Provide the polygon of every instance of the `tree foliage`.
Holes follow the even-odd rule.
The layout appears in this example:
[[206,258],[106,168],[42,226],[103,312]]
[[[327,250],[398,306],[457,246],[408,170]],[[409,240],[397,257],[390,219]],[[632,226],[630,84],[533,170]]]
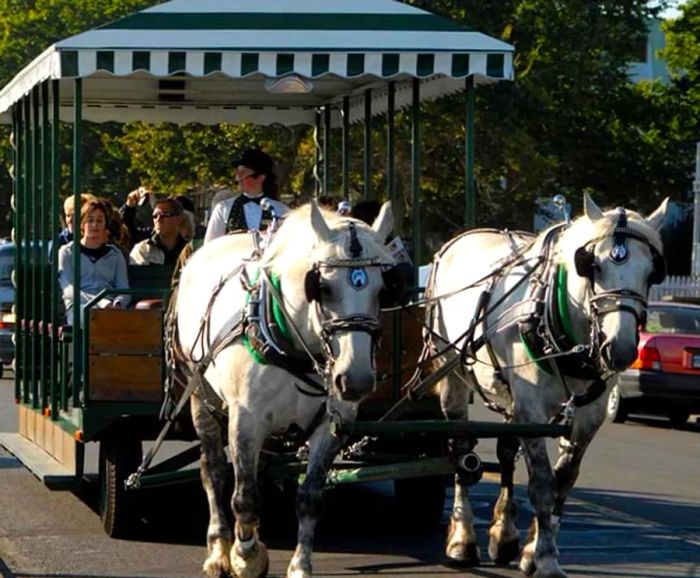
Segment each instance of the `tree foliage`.
[[[628,64],[637,59],[647,34],[649,22],[665,4],[643,0],[404,0],[510,43],[515,47],[515,83],[503,82],[477,89],[476,160],[478,224],[530,228],[535,198],[563,192],[577,208],[583,191],[590,191],[602,205],[624,204],[648,211],[666,195],[682,200],[690,188],[693,142],[700,134],[700,0],[687,0],[680,17],[667,25],[668,45],[665,53],[672,70],[672,84],[630,83]],[[264,146],[279,162],[283,190],[300,198],[311,194],[315,187],[311,167],[316,153],[311,130],[302,128],[132,124],[110,126],[106,132],[86,131],[88,153],[84,183],[95,192],[119,197],[141,182],[164,192],[176,193],[230,183],[233,160],[249,145]],[[464,98],[455,94],[422,107],[422,219],[429,250],[462,227],[464,208]],[[7,80],[49,43],[151,4],[148,0],[0,0],[0,79]],[[397,116],[397,191],[401,205],[410,213],[410,115],[404,110]],[[372,189],[380,197],[386,196],[386,140],[384,119],[374,118]],[[362,125],[351,128],[350,189],[356,201],[364,190]],[[340,191],[340,134],[333,131],[332,190]]]

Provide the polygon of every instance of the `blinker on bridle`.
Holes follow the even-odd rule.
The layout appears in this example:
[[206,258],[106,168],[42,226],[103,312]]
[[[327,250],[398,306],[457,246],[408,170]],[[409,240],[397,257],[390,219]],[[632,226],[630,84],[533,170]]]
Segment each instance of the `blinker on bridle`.
[[[665,260],[663,256],[649,241],[646,237],[629,228],[626,210],[622,207],[617,207],[617,221],[612,232],[613,244],[609,254],[610,260],[617,265],[621,265],[627,262],[629,258],[629,253],[628,239],[634,239],[646,244],[651,253],[653,262],[652,270],[647,281],[648,286],[662,282],[665,276]],[[576,250],[574,258],[576,270],[579,276],[586,278],[593,284],[596,270],[600,270],[600,266],[596,263],[595,252],[595,243],[600,239],[594,239]]]
[[323,295],[325,291],[320,270],[326,268],[346,269],[348,271],[347,282],[354,289],[359,291],[367,287],[369,279],[365,267],[383,267],[390,265],[375,259],[362,259],[363,248],[358,236],[355,223],[350,221],[348,225],[350,239],[348,249],[351,258],[316,262],[306,274],[304,281],[304,287],[307,301],[315,304],[322,314],[322,335],[324,355],[328,363],[332,363],[334,356],[330,344],[330,340],[334,334],[342,332],[363,332],[369,334],[376,345],[381,333],[381,327],[377,317],[362,314],[358,314],[335,318],[327,318],[323,313]]
[[617,265],[621,265],[627,261],[629,257],[629,251],[627,241],[630,232],[627,226],[628,222],[626,212],[623,207],[617,207],[618,217],[617,223],[613,232],[613,247],[612,247],[609,255],[611,260]]
[[[629,260],[629,252],[628,239],[635,239],[647,245],[651,253],[653,261],[652,271],[647,281],[648,286],[660,283],[665,275],[665,262],[663,257],[647,238],[629,228],[627,215],[624,208],[617,207],[617,220],[612,232],[613,244],[608,256],[615,265],[622,265]],[[599,318],[609,313],[623,311],[630,313],[635,317],[638,325],[644,320],[647,304],[646,297],[630,289],[614,289],[593,294],[590,301],[596,323]],[[587,278],[593,288],[595,279],[595,271],[600,270],[600,266],[596,263],[595,250],[595,242],[600,239],[595,239],[576,250],[574,258],[576,270],[579,276]],[[640,304],[642,308],[641,313],[636,307],[619,302],[623,299],[630,299]]]

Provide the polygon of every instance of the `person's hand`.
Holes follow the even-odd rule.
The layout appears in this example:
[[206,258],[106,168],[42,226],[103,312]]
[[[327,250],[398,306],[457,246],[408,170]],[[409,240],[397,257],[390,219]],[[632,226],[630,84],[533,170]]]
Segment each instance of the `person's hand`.
[[146,187],[140,186],[139,188],[132,191],[128,194],[126,201],[126,205],[129,207],[135,207],[141,203],[141,199],[148,196],[150,192]]

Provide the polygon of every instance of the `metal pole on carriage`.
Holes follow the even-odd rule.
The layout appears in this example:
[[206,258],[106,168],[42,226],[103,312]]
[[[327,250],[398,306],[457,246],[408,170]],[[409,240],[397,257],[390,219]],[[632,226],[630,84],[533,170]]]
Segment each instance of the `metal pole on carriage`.
[[696,145],[696,158],[695,179],[693,184],[694,200],[693,235],[693,243],[691,272],[693,276],[700,276],[700,141]]

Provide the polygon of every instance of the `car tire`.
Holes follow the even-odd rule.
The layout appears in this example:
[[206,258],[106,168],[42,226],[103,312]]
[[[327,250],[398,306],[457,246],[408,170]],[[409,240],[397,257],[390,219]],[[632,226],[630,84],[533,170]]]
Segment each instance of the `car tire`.
[[609,421],[615,423],[622,423],[627,419],[628,413],[625,407],[625,402],[621,395],[619,385],[615,384],[610,391],[606,407],[606,416]]
[[668,412],[668,416],[672,426],[678,428],[684,426],[687,422],[690,416],[689,412],[682,409],[673,409]]

